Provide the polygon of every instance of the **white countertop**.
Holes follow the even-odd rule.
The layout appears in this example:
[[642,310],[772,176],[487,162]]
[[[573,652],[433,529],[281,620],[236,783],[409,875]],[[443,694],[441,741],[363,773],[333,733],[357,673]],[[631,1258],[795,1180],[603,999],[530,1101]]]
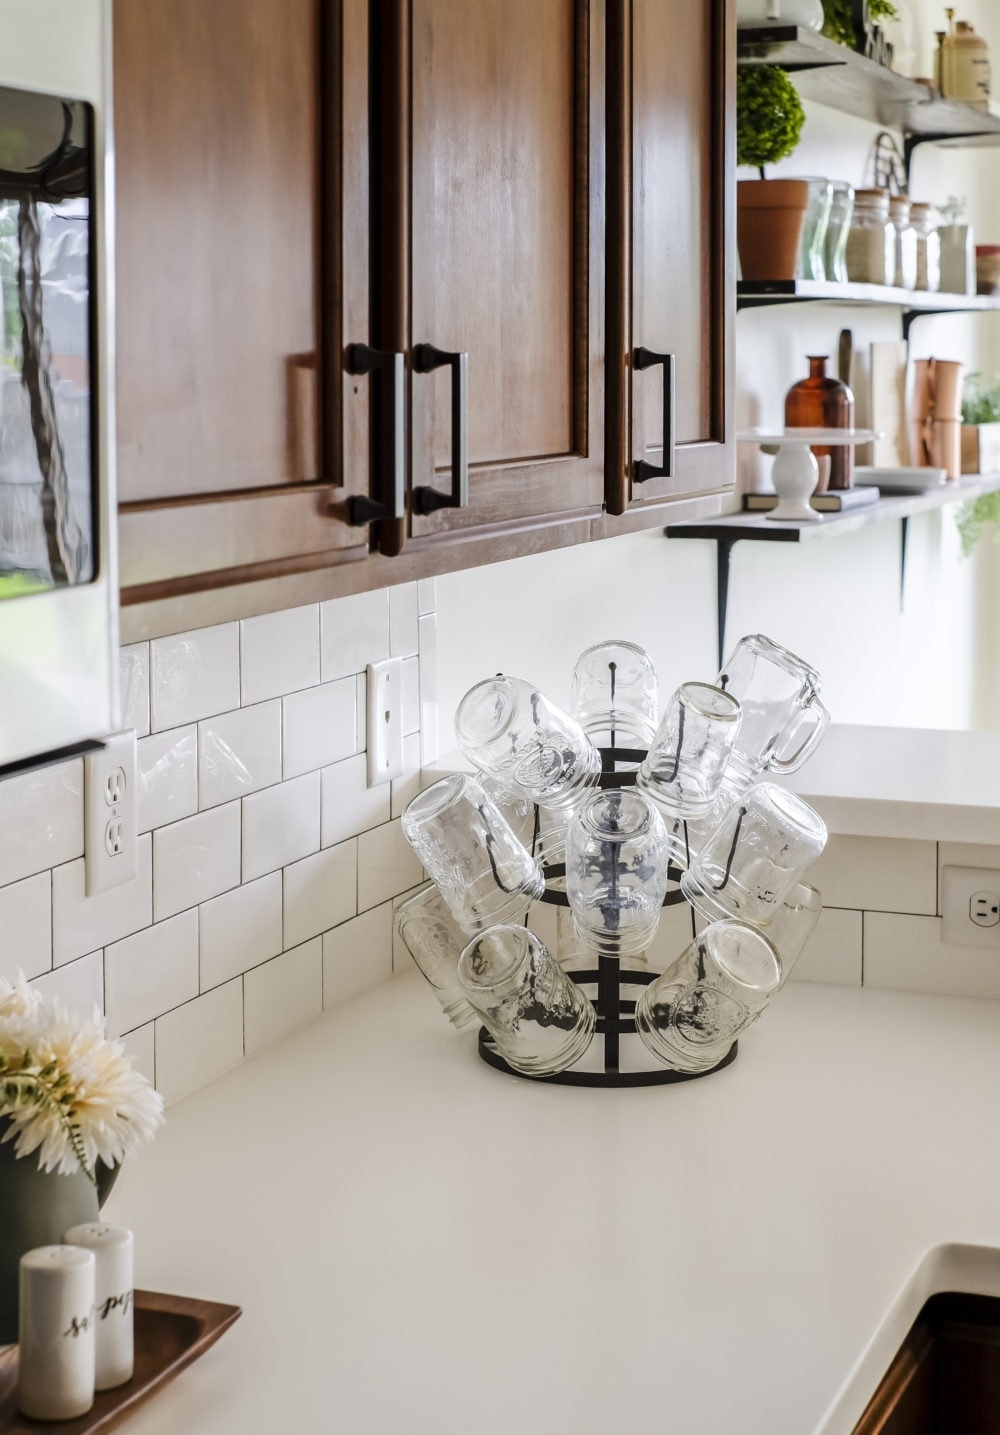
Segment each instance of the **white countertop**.
[[[245,1314],[220,1342],[129,1422],[134,1435],[270,1435],[280,1429],[365,1435],[585,1435],[652,1429],[692,1435],[837,1435],[848,1430],[921,1301],[912,1280],[930,1250],[949,1241],[1000,1248],[1000,1004],[794,984],[781,992],[728,1069],[689,1084],[640,1090],[592,1091],[530,1083],[494,1072],[476,1058],[472,1033],[455,1034],[415,972],[348,1004],[175,1108],[155,1143],[127,1165],[105,1213],[137,1230],[138,1285],[242,1304]],[[1000,1263],[973,1255],[956,1278],[948,1251],[925,1269],[926,1282],[960,1280],[1000,1291]],[[826,1418],[859,1361],[854,1382]]]

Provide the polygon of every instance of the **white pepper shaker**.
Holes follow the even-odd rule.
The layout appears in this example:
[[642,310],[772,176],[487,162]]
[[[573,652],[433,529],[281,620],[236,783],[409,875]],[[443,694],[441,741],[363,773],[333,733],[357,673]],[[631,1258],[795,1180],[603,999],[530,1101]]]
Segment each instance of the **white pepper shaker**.
[[85,1414],[93,1407],[95,1368],[94,1311],[96,1261],[92,1251],[69,1245],[52,1245],[35,1248],[21,1257],[19,1267],[19,1371],[18,1402],[21,1412],[30,1418],[46,1421],[69,1420]]
[[91,1250],[96,1258],[95,1294],[96,1389],[100,1391],[115,1388],[131,1379],[134,1365],[133,1312],[133,1234],[129,1229],[99,1222],[76,1225],[65,1233],[64,1240],[67,1244]]

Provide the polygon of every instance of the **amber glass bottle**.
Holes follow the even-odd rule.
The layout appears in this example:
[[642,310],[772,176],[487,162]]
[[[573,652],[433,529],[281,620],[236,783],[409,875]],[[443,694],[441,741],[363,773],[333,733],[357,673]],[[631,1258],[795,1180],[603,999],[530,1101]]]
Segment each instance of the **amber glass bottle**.
[[[785,398],[785,428],[800,427],[852,428],[854,423],[854,398],[850,387],[826,374],[827,356],[809,356],[810,376],[792,386]],[[811,446],[820,469],[818,491],[848,489],[853,483],[853,451],[850,445]]]

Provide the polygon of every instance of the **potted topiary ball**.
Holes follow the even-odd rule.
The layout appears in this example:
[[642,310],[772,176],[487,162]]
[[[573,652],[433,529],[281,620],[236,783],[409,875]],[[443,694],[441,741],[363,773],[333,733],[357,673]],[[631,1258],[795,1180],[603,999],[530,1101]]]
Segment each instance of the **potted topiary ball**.
[[746,280],[794,279],[809,193],[808,181],[765,179],[765,167],[790,155],[798,143],[805,117],[797,91],[784,70],[764,65],[747,65],[737,70],[737,164],[757,167],[761,179],[739,181],[737,211],[738,244],[742,276]]

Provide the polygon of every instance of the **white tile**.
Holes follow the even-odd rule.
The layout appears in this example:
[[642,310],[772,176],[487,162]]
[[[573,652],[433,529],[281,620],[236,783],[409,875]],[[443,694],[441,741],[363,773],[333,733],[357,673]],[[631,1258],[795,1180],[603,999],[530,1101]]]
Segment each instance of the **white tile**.
[[155,1047],[154,1022],[148,1022],[119,1037],[126,1055],[135,1070],[155,1086]]
[[153,640],[150,645],[151,708],[152,730],[157,731],[190,723],[211,715],[238,707],[240,703],[239,670],[239,629],[235,622]]
[[121,706],[121,729],[134,728],[138,738],[150,733],[150,725],[149,642],[142,642],[121,648],[119,652],[119,683]]
[[59,999],[71,1016],[84,1020],[90,1018],[95,1006],[104,1011],[105,1003],[103,952],[95,951],[36,979],[32,985],[43,993],[46,1000]]
[[248,705],[317,684],[320,680],[319,608],[316,604],[248,619],[242,622],[242,702]]
[[274,872],[205,903],[200,909],[200,967],[202,992],[219,985],[278,954],[282,949],[282,873]]
[[322,940],[317,937],[244,975],[244,1018],[246,1055],[253,1055],[277,1041],[298,1027],[320,1015],[322,1010]]
[[241,878],[241,808],[239,802],[232,802],[156,831],[153,836],[154,917],[158,921],[205,901],[239,885]]
[[944,944],[941,940],[941,918],[865,912],[864,917],[863,948],[863,981],[865,986],[915,992],[1000,999],[1000,961],[995,950]]
[[387,902],[323,935],[323,1006],[328,1009],[362,992],[373,988],[389,980],[393,973],[392,904]]
[[243,1004],[242,981],[236,979],[169,1012],[155,1021],[157,1087],[168,1105],[203,1087],[243,1061]]
[[430,577],[418,580],[417,584],[418,602],[418,612],[420,616],[435,612],[437,607],[437,600],[436,577]]
[[328,847],[391,820],[391,783],[385,783],[369,788],[367,784],[367,757],[361,754],[322,770],[322,847]]
[[401,816],[406,806],[421,791],[421,773],[420,736],[416,732],[404,738],[403,749],[403,775],[391,781],[391,817],[395,818]]
[[365,751],[367,747],[367,672],[356,675],[357,695],[357,723],[358,743],[361,750]]
[[139,831],[144,832],[190,816],[198,810],[197,731],[193,725],[142,738],[137,744],[137,790]]
[[83,805],[83,763],[78,759],[72,762],[39,769],[0,781],[0,885],[10,883],[81,856],[84,850]]
[[435,613],[420,616],[419,625],[419,644],[420,648],[419,681],[421,760],[425,764],[435,761],[438,755],[438,680],[437,628]]
[[152,919],[152,840],[148,834],[137,839],[137,875],[132,881],[90,897],[85,895],[85,862],[82,858],[52,870],[53,957],[57,966],[148,926]]
[[320,849],[320,773],[310,773],[243,799],[243,882],[290,864]]
[[284,927],[284,947],[291,948],[355,915],[357,911],[357,842],[354,839],[319,852],[285,868],[283,895]]
[[279,782],[281,778],[281,704],[279,699],[219,715],[198,725],[199,794],[202,810],[230,801]]
[[52,968],[51,905],[51,874],[44,872],[0,889],[0,976],[12,982],[20,970],[29,979],[40,975]]
[[198,995],[198,918],[196,910],[190,910],[105,948],[105,1002],[109,1035],[115,1036],[141,1025]]
[[862,984],[862,912],[824,907],[817,924],[792,971],[790,979],[831,984],[858,986]]
[[359,749],[357,718],[357,678],[351,677],[299,692],[283,699],[283,776],[287,779],[331,764],[355,754]]
[[415,733],[419,731],[421,713],[420,700],[419,659],[413,658],[404,661],[402,665],[402,696],[403,730],[405,734]]
[[390,656],[388,589],[379,589],[374,591],[331,600],[321,604],[322,650],[322,679],[326,681],[363,672],[368,663],[374,663]]
[[417,885],[423,878],[421,865],[403,835],[400,822],[396,820],[360,835],[358,839],[358,910],[364,911]]
[[418,652],[418,604],[417,583],[411,582],[392,587],[388,589],[389,605],[390,652],[393,656],[408,657]]
[[808,881],[822,891],[825,904],[832,907],[919,914],[935,914],[937,901],[937,866],[936,843],[929,841],[830,835],[826,850],[808,872]]

